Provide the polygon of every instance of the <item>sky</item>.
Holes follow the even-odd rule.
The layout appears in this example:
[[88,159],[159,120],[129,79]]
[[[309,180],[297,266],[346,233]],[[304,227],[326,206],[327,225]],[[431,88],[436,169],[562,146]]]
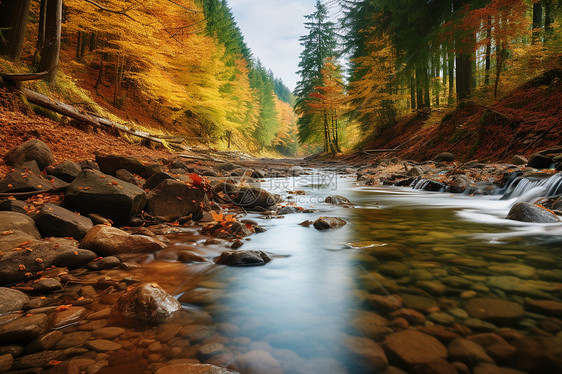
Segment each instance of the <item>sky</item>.
[[298,41],[299,37],[306,34],[304,26],[304,16],[313,13],[316,0],[228,0],[229,5],[241,30],[245,40],[255,57],[259,58],[265,67],[272,70],[275,76],[281,78],[289,89],[293,91],[299,78],[297,74],[300,53],[302,49]]

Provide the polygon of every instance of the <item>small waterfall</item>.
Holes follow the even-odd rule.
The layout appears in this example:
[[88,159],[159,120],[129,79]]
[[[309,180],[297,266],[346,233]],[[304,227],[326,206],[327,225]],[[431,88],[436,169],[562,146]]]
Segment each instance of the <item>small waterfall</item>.
[[531,177],[527,177],[519,176],[515,178],[507,184],[501,199],[504,200],[516,198],[520,201],[532,201],[540,197],[550,198],[562,194],[562,173],[557,173],[547,178]]
[[414,182],[414,183],[412,186],[413,189],[421,190],[425,189],[424,188],[429,182],[427,179],[421,178]]

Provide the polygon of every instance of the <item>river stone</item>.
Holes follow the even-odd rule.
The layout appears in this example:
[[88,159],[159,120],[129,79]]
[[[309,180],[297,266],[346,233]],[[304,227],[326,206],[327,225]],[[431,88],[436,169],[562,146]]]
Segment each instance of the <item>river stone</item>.
[[84,345],[89,348],[99,352],[103,352],[116,351],[123,347],[122,346],[122,345],[109,340],[103,339],[96,339],[98,340],[93,340],[89,341]]
[[513,323],[524,317],[524,309],[520,304],[500,299],[484,298],[474,298],[469,300],[465,304],[465,308],[469,315],[473,317],[494,323]]
[[158,251],[166,247],[166,244],[155,238],[143,235],[132,235],[122,230],[112,227],[104,225],[95,225],[88,233],[81,242],[81,247],[89,249],[97,253],[102,256],[108,256],[117,255],[125,253],[149,253]]
[[122,181],[118,179],[94,170],[88,169],[82,171],[67,188],[65,196],[65,205],[70,209],[79,212],[84,215],[95,213],[112,220],[118,225],[124,225],[129,224],[131,218],[140,213],[146,202],[146,195],[144,191],[137,186]]
[[63,287],[59,280],[55,278],[41,278],[32,284],[33,291],[39,293],[50,293],[56,291],[61,290]]
[[67,160],[57,165],[51,170],[50,174],[66,182],[71,183],[78,175],[82,170],[81,166],[77,163]]
[[441,283],[437,281],[417,281],[416,283],[415,281],[415,286],[427,292],[432,295],[437,296],[438,296],[442,295],[446,293],[448,288],[444,285]]
[[543,298],[550,298],[549,292],[555,291],[555,287],[552,287],[552,283],[548,282],[542,282],[530,280],[525,280],[512,276],[490,276],[487,280],[487,285],[493,288],[498,288],[505,291],[532,297]]
[[120,327],[104,327],[93,331],[93,335],[99,338],[104,339],[113,339],[123,334],[126,330]]
[[217,264],[232,266],[257,266],[264,265],[271,261],[271,257],[266,253],[262,251],[252,250],[236,250],[232,251],[226,251],[221,254],[215,261],[216,265]]
[[557,223],[561,221],[557,216],[546,209],[538,206],[534,204],[526,202],[518,202],[513,205],[508,214],[506,218],[509,219],[518,221],[540,223]]
[[143,186],[144,191],[145,190],[151,190],[155,188],[161,184],[164,180],[176,180],[173,176],[168,173],[164,172],[158,172],[150,177],[145,183]]
[[6,354],[0,354],[0,372],[5,372],[9,371],[12,367],[14,360],[13,355],[8,353]]
[[87,264],[87,267],[93,270],[104,270],[112,268],[119,266],[121,262],[118,257],[114,256],[106,256],[108,257],[97,258]]
[[405,307],[425,312],[426,311],[437,307],[436,301],[428,297],[410,294],[403,294],[402,296],[404,305]]
[[128,156],[116,155],[108,155],[96,154],[95,160],[99,167],[102,172],[113,176],[116,174],[117,170],[124,169],[134,174],[139,175],[147,180],[153,174],[148,171],[146,166],[137,159],[133,157]]
[[447,348],[435,338],[415,330],[405,330],[387,336],[384,341],[384,345],[389,355],[396,358],[403,363],[408,366],[419,364],[428,363],[440,359],[445,359],[447,356]]
[[147,196],[147,210],[150,215],[162,217],[174,218],[186,216],[192,214],[194,215],[200,213],[202,209],[206,209],[209,205],[209,201],[204,190],[173,179],[166,179],[160,183],[157,187],[150,191]]
[[82,239],[93,226],[92,221],[88,218],[77,214],[57,205],[48,203],[42,206],[40,211],[35,217],[36,224],[43,236],[48,237],[70,237],[78,239]]
[[280,198],[277,196],[263,189],[255,187],[240,187],[238,191],[232,199],[237,205],[242,207],[249,208],[257,208],[255,207],[267,208],[272,206],[280,202]]
[[524,165],[528,163],[528,159],[525,157],[521,155],[514,155],[511,160],[511,164],[519,166],[520,165]]
[[47,315],[43,314],[34,314],[32,315],[26,315],[4,324],[0,325],[0,341],[3,345],[15,343],[23,343],[31,341],[37,338],[47,330]]
[[4,156],[4,160],[7,165],[19,165],[27,161],[33,160],[36,161],[38,166],[41,170],[54,163],[54,157],[48,146],[43,142],[37,139],[32,139],[23,143],[17,147],[11,150]]
[[46,350],[50,350],[64,335],[62,331],[58,330],[54,330],[40,336],[36,339],[27,345],[25,350],[26,354],[34,353]]
[[512,275],[516,276],[520,278],[529,278],[533,277],[536,273],[536,269],[532,267],[523,264],[515,263],[507,263],[509,264],[493,265],[488,267],[488,271],[489,270],[494,273],[498,273]]
[[398,278],[407,276],[410,272],[410,268],[406,265],[402,263],[395,261],[389,261],[379,267],[378,271],[384,275],[389,276],[394,278]]
[[398,285],[396,281],[388,278],[379,273],[367,273],[360,276],[362,286],[366,291],[379,294],[398,293]]
[[358,366],[364,370],[368,370],[372,372],[382,372],[388,367],[388,360],[381,346],[370,339],[362,337],[352,336],[347,336],[343,338],[342,345],[347,351],[351,358]]
[[73,332],[65,334],[59,341],[55,344],[54,349],[63,349],[80,346],[88,340],[92,336],[91,332],[85,331],[76,331],[78,332]]
[[461,175],[457,176],[455,176],[452,180],[449,186],[450,188],[450,192],[455,193],[462,193],[468,189],[471,185],[474,182],[465,176]]
[[88,312],[84,307],[73,306],[65,310],[58,311],[50,315],[51,320],[50,324],[52,328],[56,329],[68,326],[76,323],[80,321],[85,317]]
[[336,217],[319,217],[318,219],[314,221],[313,225],[316,229],[321,230],[336,228],[343,226],[347,223],[346,221],[340,218]]
[[428,317],[429,320],[438,324],[443,325],[449,325],[453,324],[456,320],[453,316],[447,313],[443,312],[434,312],[436,313],[431,313]]
[[482,363],[473,369],[473,374],[527,374],[525,372],[511,368],[501,367],[488,363]]
[[377,310],[390,311],[396,310],[402,306],[402,298],[397,294],[385,296],[387,295],[368,294],[365,299],[371,306]]
[[159,324],[168,320],[181,310],[181,304],[158,285],[154,283],[146,283],[135,288],[125,295],[120,297],[117,303],[112,309],[112,315],[131,321],[152,324]]
[[549,300],[535,300],[527,298],[525,300],[525,306],[528,310],[557,317],[562,319],[562,303],[557,301]]
[[483,347],[473,341],[461,338],[455,340],[450,343],[448,347],[449,357],[450,360],[463,362],[471,367],[475,366],[481,362],[494,363],[494,360],[490,357],[488,355]]
[[551,156],[545,155],[538,153],[537,153],[530,155],[527,165],[529,167],[537,169],[550,169],[553,163],[553,157]]
[[327,197],[326,197],[324,201],[324,202],[329,204],[340,205],[351,204],[351,202],[346,197],[339,195],[331,195]]
[[[17,230],[21,232],[25,233],[29,235],[35,239],[40,239],[41,236],[35,225],[35,223],[32,218],[24,214],[8,211],[0,211],[0,234],[7,232],[11,230]],[[0,236],[0,241],[4,237],[10,236],[5,234]]]
[[5,177],[0,180],[0,193],[11,193],[26,192],[45,191],[49,191],[53,189],[53,185],[46,179],[40,175],[29,172],[14,171],[6,174]]
[[534,373],[557,374],[562,372],[562,346],[560,338],[545,336],[528,337],[526,336],[513,343],[517,351],[515,358],[516,362],[516,367],[521,370]]
[[387,319],[375,313],[366,311],[357,311],[353,314],[357,315],[350,321],[350,326],[360,333],[371,339],[375,340],[379,340],[386,335],[393,332],[388,326],[389,323]]
[[230,368],[245,374],[261,374],[265,373],[272,374],[284,374],[278,361],[268,352],[261,350],[254,350],[238,356],[237,356],[234,361],[229,367]]
[[453,153],[447,152],[443,152],[434,157],[433,161],[440,162],[451,162],[455,160],[455,156]]
[[391,319],[395,319],[402,318],[408,321],[409,324],[424,324],[425,320],[425,315],[413,309],[400,308],[390,314]]
[[23,306],[29,299],[27,295],[22,292],[18,290],[2,287],[0,287],[0,315],[7,313],[20,311]]
[[155,372],[155,374],[238,374],[237,372],[221,367],[208,364],[202,364],[182,363],[180,364],[173,364],[166,366],[162,367]]

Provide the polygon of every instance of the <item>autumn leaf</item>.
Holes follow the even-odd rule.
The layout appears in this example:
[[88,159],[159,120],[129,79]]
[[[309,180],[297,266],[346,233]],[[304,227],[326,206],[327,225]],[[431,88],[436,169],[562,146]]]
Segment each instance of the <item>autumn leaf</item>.
[[189,177],[192,181],[194,185],[199,186],[203,184],[203,178],[201,177],[196,173],[191,173],[189,176]]

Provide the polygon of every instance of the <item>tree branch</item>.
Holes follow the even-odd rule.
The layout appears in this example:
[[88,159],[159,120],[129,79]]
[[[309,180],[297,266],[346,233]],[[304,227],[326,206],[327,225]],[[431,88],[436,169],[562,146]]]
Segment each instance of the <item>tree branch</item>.
[[107,12],[125,16],[126,17],[136,22],[138,22],[138,21],[125,12],[127,11],[125,10],[120,10],[122,11],[110,9],[103,6],[91,0],[82,0],[90,4],[95,6],[101,10],[103,11],[107,11]]

